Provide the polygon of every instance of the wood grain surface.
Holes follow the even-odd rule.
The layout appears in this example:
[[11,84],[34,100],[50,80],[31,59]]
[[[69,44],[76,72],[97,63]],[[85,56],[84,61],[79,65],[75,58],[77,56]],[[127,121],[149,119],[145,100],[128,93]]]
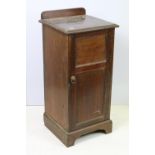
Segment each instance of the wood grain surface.
[[[102,130],[108,133],[112,131],[112,122],[110,118],[111,96],[112,82],[113,54],[115,26],[107,21],[103,28],[99,26],[99,22],[103,26],[101,20],[87,16],[83,20],[85,28],[81,29],[77,20],[74,20],[73,16],[80,18],[85,14],[85,9],[81,8],[71,9],[51,11],[46,11],[42,13],[43,33],[44,73],[44,87],[45,105],[44,124],[67,146],[73,145],[75,140],[80,136],[87,133],[98,130]],[[69,33],[63,33],[70,31],[63,31],[58,28],[58,25],[62,27],[66,30],[69,26],[74,25],[77,29]],[[52,25],[44,23],[46,21],[55,21],[55,27]],[[59,18],[59,22],[55,20],[55,18]],[[68,23],[65,21],[69,19]]]

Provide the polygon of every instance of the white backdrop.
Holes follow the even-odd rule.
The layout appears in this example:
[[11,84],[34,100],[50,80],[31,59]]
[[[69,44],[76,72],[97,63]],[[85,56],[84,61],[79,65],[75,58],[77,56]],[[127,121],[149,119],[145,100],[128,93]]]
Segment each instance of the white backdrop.
[[41,24],[37,22],[40,18],[40,13],[45,10],[51,10],[68,8],[75,7],[86,7],[87,14],[95,16],[115,23],[119,25],[120,27],[116,29],[115,37],[114,60],[113,81],[112,100],[112,104],[128,104],[128,50],[129,52],[128,45],[128,0],[27,0],[27,15],[26,19],[27,27],[27,36],[26,40],[27,40],[26,46],[27,50],[27,91],[27,105],[44,105],[43,82],[43,69],[42,46],[42,33]]

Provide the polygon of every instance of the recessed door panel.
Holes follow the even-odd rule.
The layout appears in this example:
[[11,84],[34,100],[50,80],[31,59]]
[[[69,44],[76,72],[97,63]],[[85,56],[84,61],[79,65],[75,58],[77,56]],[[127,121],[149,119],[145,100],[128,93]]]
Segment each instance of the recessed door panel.
[[72,85],[73,100],[72,101],[72,110],[71,110],[73,118],[73,128],[79,128],[93,123],[104,119],[104,114],[103,109],[104,111],[105,89],[105,74],[105,70],[103,67],[102,69],[96,70],[88,71],[75,75],[75,81]]
[[105,33],[101,33],[97,34],[96,33],[92,33],[90,34],[80,35],[76,37],[75,44],[75,53],[76,59],[75,61],[76,67],[85,66],[85,65],[94,64],[98,62],[104,62],[106,58],[106,45],[105,47],[106,42],[105,37]]

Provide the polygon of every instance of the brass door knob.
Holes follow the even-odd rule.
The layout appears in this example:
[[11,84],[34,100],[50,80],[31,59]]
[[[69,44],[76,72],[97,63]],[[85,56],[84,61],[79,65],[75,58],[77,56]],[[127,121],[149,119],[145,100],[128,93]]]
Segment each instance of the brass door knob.
[[71,84],[75,84],[76,82],[76,78],[73,74],[70,79],[71,80]]

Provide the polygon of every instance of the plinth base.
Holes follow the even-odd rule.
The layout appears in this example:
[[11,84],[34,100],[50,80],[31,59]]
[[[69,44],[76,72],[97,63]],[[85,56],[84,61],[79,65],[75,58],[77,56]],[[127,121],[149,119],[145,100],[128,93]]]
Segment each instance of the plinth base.
[[75,140],[81,136],[98,130],[105,131],[103,132],[108,133],[112,132],[112,122],[111,120],[107,120],[103,122],[101,122],[88,126],[84,128],[80,129],[70,132],[68,132],[64,129],[51,118],[49,118],[44,112],[44,122],[45,126],[57,136],[67,147],[74,145]]

